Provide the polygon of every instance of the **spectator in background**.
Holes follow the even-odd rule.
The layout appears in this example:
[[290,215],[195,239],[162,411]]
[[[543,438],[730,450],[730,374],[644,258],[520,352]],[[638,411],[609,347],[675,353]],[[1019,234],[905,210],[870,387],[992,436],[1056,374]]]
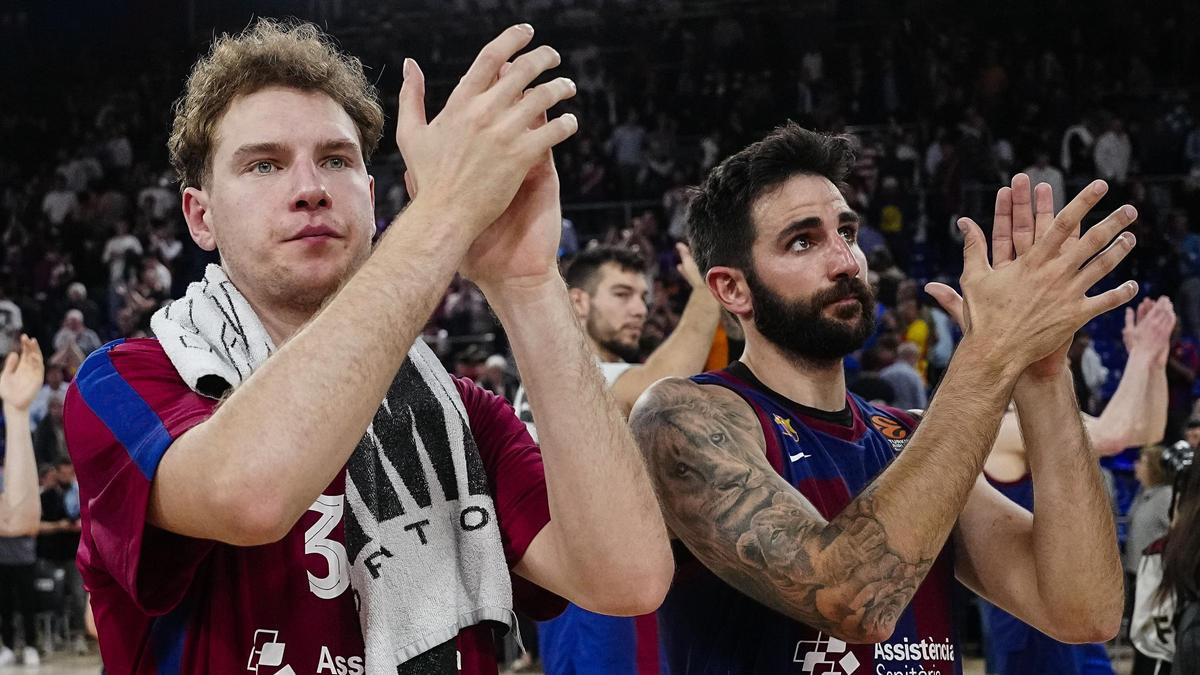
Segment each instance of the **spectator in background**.
[[131,253],[141,257],[144,251],[141,243],[138,238],[129,232],[129,225],[127,221],[120,219],[114,223],[114,234],[106,242],[102,255],[102,261],[109,267],[109,281],[114,284],[122,282],[125,278],[127,256]]
[[67,288],[64,303],[57,315],[63,315],[72,309],[80,311],[87,326],[98,327],[103,325],[99,306],[93,301],[89,299],[86,286],[80,282],[72,282]]
[[1193,416],[1192,402],[1193,398],[1192,393],[1197,375],[1200,370],[1200,355],[1193,340],[1183,336],[1181,325],[1177,323],[1172,334],[1172,341],[1167,366],[1167,374],[1169,386],[1169,396],[1167,440],[1172,441],[1181,437],[1184,421]]
[[64,399],[59,397],[51,396],[47,402],[45,415],[42,419],[33,435],[34,451],[38,462],[44,464],[57,462],[69,456],[65,438],[63,419]]
[[484,361],[482,368],[479,372],[475,381],[483,388],[510,402],[514,400],[519,384],[516,379],[510,371],[508,360],[500,354],[493,354]]
[[920,359],[920,348],[912,342],[904,341],[897,348],[895,362],[880,370],[880,378],[890,385],[894,393],[894,397],[890,404],[903,410],[924,409],[928,404],[925,382],[916,367]]
[[116,124],[114,130],[114,134],[105,144],[106,164],[110,167],[123,171],[129,169],[133,163],[133,148],[122,124]]
[[914,345],[918,350],[918,359],[914,364],[918,373],[924,380],[928,367],[927,355],[930,345],[937,339],[932,332],[930,323],[923,318],[917,299],[913,296],[898,299],[896,311],[897,323],[902,340]]
[[1082,120],[1064,130],[1060,153],[1060,164],[1065,172],[1076,175],[1091,175],[1095,173],[1094,149],[1095,137],[1087,120]]
[[67,188],[66,179],[60,175],[56,175],[54,179],[54,188],[46,193],[41,204],[41,211],[52,225],[61,225],[75,210],[78,206],[77,194]]
[[63,369],[58,366],[50,365],[45,368],[45,382],[30,406],[31,422],[35,430],[47,415],[50,401],[55,398],[61,403],[64,399],[68,386]]
[[928,364],[927,379],[931,390],[935,391],[946,371],[955,348],[954,333],[955,329],[951,317],[938,306],[929,307],[929,316],[933,331],[937,338],[929,350],[927,357]]
[[53,338],[54,352],[50,359],[50,364],[62,367],[67,375],[67,379],[72,378],[86,356],[102,345],[98,335],[84,323],[81,310],[72,309],[67,311],[60,327]]
[[73,309],[66,312],[61,327],[54,337],[53,344],[56,352],[61,351],[72,345],[77,346],[85,357],[103,344],[95,332],[85,324],[83,313],[79,310]]
[[1200,463],[1193,461],[1179,485],[1175,499],[1175,516],[1162,548],[1162,574],[1158,597],[1174,596],[1174,651],[1170,657],[1173,674],[1184,675],[1200,672],[1200,649],[1197,620],[1200,600]]
[[77,652],[81,646],[86,650],[82,635],[84,620],[85,597],[81,576],[75,564],[76,551],[79,545],[81,531],[78,507],[71,511],[67,507],[67,495],[75,488],[73,464],[65,457],[48,468],[41,495],[42,519],[37,540],[37,557],[45,561],[55,572],[62,575],[69,624],[74,636],[74,644]]
[[614,128],[607,144],[607,149],[617,166],[623,197],[628,198],[635,196],[638,176],[645,160],[644,148],[647,131],[640,123],[637,110],[631,108],[622,124]]
[[1065,185],[1063,172],[1049,164],[1049,154],[1042,150],[1037,156],[1035,163],[1023,171],[1029,176],[1030,190],[1030,199],[1033,200],[1033,189],[1040,183],[1047,183],[1051,187],[1053,199],[1053,210],[1056,214],[1065,204]]
[[0,355],[6,354],[15,347],[17,337],[23,328],[22,312],[19,306],[7,296],[7,284],[0,279]]
[[1094,150],[1094,158],[1096,171],[1099,177],[1113,182],[1119,185],[1124,184],[1129,173],[1132,154],[1132,146],[1128,135],[1125,131],[1123,123],[1120,119],[1114,117],[1109,123],[1107,130],[1097,139]]
[[1170,523],[1169,513],[1171,502],[1173,476],[1162,463],[1163,447],[1156,445],[1149,445],[1142,448],[1134,465],[1135,475],[1139,485],[1139,491],[1130,507],[1128,514],[1129,529],[1123,556],[1123,565],[1125,570],[1127,597],[1134,598],[1136,591],[1136,575],[1144,551],[1154,542],[1167,534]]
[[848,387],[853,392],[874,405],[880,404],[893,406],[896,394],[892,385],[881,376],[881,371],[889,367],[896,359],[893,349],[877,344],[864,350],[860,359],[860,372]]
[[157,181],[138,192],[137,201],[138,205],[147,205],[148,211],[152,219],[161,222],[176,214],[180,206],[180,198],[178,190],[171,189],[173,180],[169,173],[164,173]]
[[[153,229],[149,236],[149,244],[150,254],[157,257],[162,262],[169,265],[177,258],[182,251],[183,245],[177,236],[175,227],[169,223],[165,223],[160,227]],[[170,286],[168,271],[168,287]]]
[[1186,212],[1179,210],[1173,210],[1168,217],[1167,233],[1171,249],[1176,257],[1179,282],[1177,302],[1179,306],[1181,319],[1186,333],[1193,336],[1200,335],[1200,236],[1190,229]]

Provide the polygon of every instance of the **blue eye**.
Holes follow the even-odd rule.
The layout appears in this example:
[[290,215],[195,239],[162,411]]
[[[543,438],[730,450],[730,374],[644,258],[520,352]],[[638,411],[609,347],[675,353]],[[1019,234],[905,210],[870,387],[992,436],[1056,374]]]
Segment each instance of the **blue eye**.
[[334,157],[329,159],[327,163],[330,168],[336,169],[340,169],[345,168],[347,164],[345,159],[338,157]]
[[274,170],[274,166],[271,162],[267,161],[259,161],[254,166],[254,171],[259,174],[266,174],[270,173]]

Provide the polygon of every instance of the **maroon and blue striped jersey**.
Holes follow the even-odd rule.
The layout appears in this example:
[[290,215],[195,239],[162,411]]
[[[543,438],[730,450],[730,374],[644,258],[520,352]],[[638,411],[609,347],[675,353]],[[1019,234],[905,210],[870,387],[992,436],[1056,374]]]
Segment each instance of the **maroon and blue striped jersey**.
[[[186,537],[157,528],[146,519],[151,487],[160,462],[177,438],[212,415],[218,401],[194,393],[179,376],[156,339],[111,342],[89,356],[67,392],[64,415],[65,432],[80,484],[83,529],[77,560],[94,609],[103,659],[109,673],[156,674],[253,672],[262,675],[348,675],[365,672],[364,650],[354,592],[347,575],[354,550],[347,542],[344,493],[348,478],[345,467],[282,540],[261,546],[243,547]],[[511,567],[550,518],[540,452],[507,403],[466,380],[456,378],[496,507],[504,551]],[[497,673],[492,626],[479,623],[400,667],[399,673],[438,672]],[[547,618],[562,610],[566,602],[514,576],[514,597],[529,614]],[[337,414],[336,401],[330,401],[329,414]]]
[[[676,541],[677,577],[659,613],[659,628],[670,673],[674,675],[702,673],[799,673],[806,675],[961,675],[961,656],[952,623],[953,565],[951,547],[946,545],[901,616],[890,639],[876,644],[849,644],[767,608],[718,578]],[[757,414],[766,440],[766,456],[773,468],[820,512],[822,517],[831,521],[896,458],[915,428],[916,420],[900,410],[872,405],[852,394],[847,394],[848,417],[832,422],[768,389],[740,362],[725,370],[692,376],[694,383],[726,387],[741,396]]]

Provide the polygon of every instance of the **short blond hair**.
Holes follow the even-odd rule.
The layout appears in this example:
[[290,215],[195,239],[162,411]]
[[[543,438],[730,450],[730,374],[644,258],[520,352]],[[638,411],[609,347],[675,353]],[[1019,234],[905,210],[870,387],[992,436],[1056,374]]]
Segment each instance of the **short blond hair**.
[[369,161],[381,138],[384,120],[376,89],[365,77],[363,66],[359,59],[339,51],[330,38],[312,23],[288,22],[261,18],[237,36],[223,34],[213,42],[209,52],[195,64],[188,78],[183,95],[175,103],[172,130],[168,143],[170,161],[183,188],[198,187],[211,175],[212,153],[217,125],[235,97],[250,94],[269,86],[280,86],[325,93],[344,109],[357,127],[364,161]]

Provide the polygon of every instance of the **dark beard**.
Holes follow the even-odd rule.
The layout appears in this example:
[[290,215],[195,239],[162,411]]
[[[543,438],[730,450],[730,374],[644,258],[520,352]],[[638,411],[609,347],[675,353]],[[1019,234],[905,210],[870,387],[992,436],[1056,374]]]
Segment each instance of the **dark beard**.
[[[875,300],[870,288],[858,278],[841,277],[832,287],[820,291],[806,299],[788,300],[767,287],[752,269],[747,269],[745,277],[753,299],[755,327],[763,336],[786,353],[800,360],[820,364],[832,363],[859,349],[875,331]],[[848,298],[856,298],[861,306],[851,315],[842,315],[840,320],[827,319],[823,313],[828,304]]]
[[640,349],[638,344],[632,345],[614,340],[598,341],[597,343],[603,348],[615,354],[627,363],[637,363],[640,359]]
[[598,345],[604,349],[616,355],[626,362],[631,363],[637,363],[640,359],[640,349],[637,343],[629,344],[618,341],[615,337],[610,339],[598,339],[595,337],[600,331],[595,315],[590,315],[586,322],[586,329],[589,335],[593,337]]

